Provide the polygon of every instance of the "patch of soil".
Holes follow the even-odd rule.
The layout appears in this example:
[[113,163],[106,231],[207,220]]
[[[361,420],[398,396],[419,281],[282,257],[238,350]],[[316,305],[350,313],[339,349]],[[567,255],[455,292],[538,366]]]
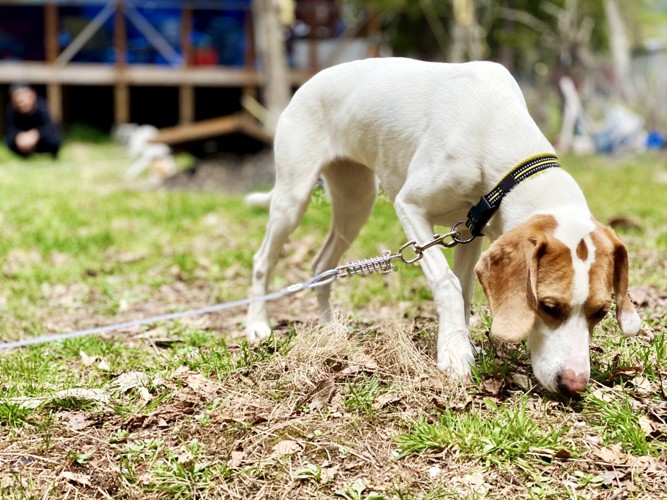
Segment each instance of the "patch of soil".
[[229,193],[244,193],[259,189],[265,189],[272,185],[275,177],[274,170],[273,154],[271,150],[266,150],[255,154],[239,155],[228,153],[221,153],[202,159],[197,160],[193,166],[166,179],[163,184],[165,188],[180,189],[222,191]]
[[639,285],[641,286],[632,287],[630,291],[630,295],[633,301],[642,309],[650,309],[657,317],[661,318],[667,315],[667,290],[661,290],[650,285]]

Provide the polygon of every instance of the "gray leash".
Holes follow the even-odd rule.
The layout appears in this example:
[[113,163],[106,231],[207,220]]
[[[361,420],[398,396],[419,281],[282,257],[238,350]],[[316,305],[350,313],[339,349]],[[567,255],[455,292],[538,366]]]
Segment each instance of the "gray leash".
[[278,291],[262,296],[254,297],[221,303],[205,307],[133,320],[115,324],[70,332],[25,339],[10,342],[0,343],[0,350],[27,346],[99,334],[127,328],[179,319],[190,316],[206,314],[251,304],[255,302],[270,301],[308,289],[326,285],[336,279],[337,275],[333,269],[320,274],[308,281],[295,284]]
[[[196,315],[201,315],[247,305],[257,302],[271,301],[312,288],[328,285],[338,278],[367,274],[378,272],[384,274],[394,271],[393,261],[397,259],[407,264],[412,264],[423,258],[423,251],[438,244],[448,248],[460,243],[467,243],[475,238],[463,239],[457,229],[460,222],[454,226],[450,232],[443,235],[435,234],[432,240],[420,245],[413,241],[408,242],[401,247],[398,253],[392,254],[388,251],[381,256],[348,263],[320,273],[307,281],[291,285],[281,290],[266,295],[226,302],[200,308],[154,316],[110,325],[63,333],[0,343],[0,350],[60,341],[68,339],[100,334],[112,331],[149,324],[174,320]],[[453,241],[445,242],[445,238],[451,238]],[[408,252],[414,252],[411,257]]]

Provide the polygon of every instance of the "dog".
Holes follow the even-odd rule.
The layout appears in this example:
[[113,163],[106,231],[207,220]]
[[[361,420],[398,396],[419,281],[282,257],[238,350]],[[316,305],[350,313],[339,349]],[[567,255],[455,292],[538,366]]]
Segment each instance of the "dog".
[[[506,68],[493,62],[432,63],[402,58],[356,60],[320,71],[297,91],[279,119],[275,137],[276,182],[271,193],[269,218],[265,237],[254,257],[251,296],[263,295],[282,247],[301,219],[319,176],[324,178],[331,198],[333,217],[331,232],[312,264],[316,274],[336,266],[368,217],[376,195],[376,177],[393,203],[399,221],[408,239],[421,243],[432,239],[434,225],[450,226],[463,219],[480,198],[493,190],[513,166],[541,154],[555,159],[553,148],[530,116],[521,89]],[[491,335],[503,341],[516,343],[526,339],[534,375],[547,390],[571,395],[584,391],[590,376],[589,340],[596,324],[609,312],[615,296],[616,318],[624,335],[636,335],[641,321],[628,295],[628,255],[625,247],[611,228],[603,226],[591,215],[582,191],[573,178],[563,168],[548,168],[517,183],[482,230],[492,243],[482,255],[482,237],[456,246],[453,271],[438,248],[425,249],[421,262],[439,317],[436,365],[457,380],[469,377],[475,354],[468,329],[475,273],[485,291],[493,317]],[[246,325],[247,340],[254,341],[267,337],[271,331],[265,303],[253,303],[248,309]],[[330,285],[317,289],[320,322],[331,322]]]
[[134,160],[125,175],[126,180],[136,180],[145,170],[150,170],[150,181],[155,184],[159,184],[176,172],[176,164],[170,147],[166,144],[151,142],[158,134],[158,129],[151,125],[140,125],[132,123],[118,126],[113,133],[115,140],[125,147],[129,155]]

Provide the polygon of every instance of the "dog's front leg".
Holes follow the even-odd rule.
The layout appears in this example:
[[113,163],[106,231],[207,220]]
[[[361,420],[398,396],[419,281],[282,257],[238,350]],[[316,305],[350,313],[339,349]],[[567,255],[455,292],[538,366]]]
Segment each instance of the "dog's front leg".
[[[474,361],[474,353],[466,324],[466,316],[465,303],[460,282],[449,266],[445,257],[440,249],[432,248],[425,251],[420,263],[432,292],[439,318],[439,328],[437,346],[437,364],[440,369],[449,373],[455,378],[464,378],[470,375],[471,365]],[[419,244],[430,240],[433,234],[431,223],[419,206],[407,203],[397,198],[395,205],[396,212],[408,238],[414,240]]]

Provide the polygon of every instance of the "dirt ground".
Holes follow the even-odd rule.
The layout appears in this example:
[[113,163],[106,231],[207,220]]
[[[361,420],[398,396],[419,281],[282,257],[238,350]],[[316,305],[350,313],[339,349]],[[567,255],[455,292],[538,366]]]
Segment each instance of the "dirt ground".
[[269,189],[272,185],[275,177],[273,162],[273,153],[269,150],[265,150],[255,154],[218,153],[202,159],[197,159],[191,167],[168,178],[164,182],[164,187],[174,189],[211,190],[237,194],[258,190]]

